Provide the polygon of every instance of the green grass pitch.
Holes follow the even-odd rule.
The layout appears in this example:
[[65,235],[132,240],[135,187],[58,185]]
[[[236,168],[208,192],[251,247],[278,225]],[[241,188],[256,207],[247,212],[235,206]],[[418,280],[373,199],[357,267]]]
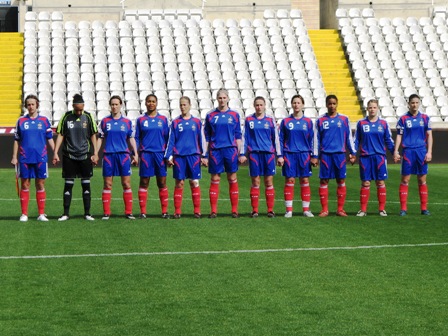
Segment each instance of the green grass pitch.
[[[446,175],[448,165],[431,165],[428,179],[431,216],[420,216],[416,178],[412,178],[409,190],[409,216],[398,217],[399,165],[389,165],[387,217],[377,215],[376,187],[372,187],[367,217],[357,217],[360,184],[357,166],[348,168],[346,209],[350,217],[336,218],[335,181],[330,182],[330,218],[305,218],[301,216],[300,192],[297,182],[293,218],[284,218],[283,179],[278,172],[275,178],[277,218],[267,219],[262,187],[259,218],[250,218],[249,179],[247,168],[243,166],[238,175],[240,187],[240,219],[231,219],[227,180],[221,182],[219,217],[215,219],[193,219],[189,187],[184,190],[184,214],[180,220],[161,220],[155,180],[151,180],[148,204],[149,219],[130,221],[123,217],[121,182],[117,178],[113,188],[112,219],[101,222],[101,170],[96,168],[92,182],[92,213],[97,221],[91,222],[82,219],[81,186],[76,180],[70,220],[64,223],[56,220],[62,213],[62,187],[61,168],[51,169],[47,185],[47,213],[50,219],[47,223],[38,222],[33,186],[31,190],[30,219],[27,223],[19,223],[20,205],[15,190],[14,169],[0,169],[0,238],[0,335],[9,335],[309,335],[448,335],[448,241]],[[209,177],[205,170],[202,185],[202,214],[209,213],[208,193]],[[316,175],[312,180],[312,212],[319,214],[318,181]],[[132,180],[134,196],[134,214],[138,215],[137,187],[138,176],[136,168]],[[170,213],[174,212],[172,202],[173,181],[169,171]]]

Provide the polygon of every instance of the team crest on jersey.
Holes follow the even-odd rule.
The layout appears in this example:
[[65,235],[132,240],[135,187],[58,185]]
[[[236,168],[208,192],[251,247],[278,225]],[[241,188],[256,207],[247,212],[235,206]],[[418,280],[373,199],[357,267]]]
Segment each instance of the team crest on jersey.
[[162,121],[159,120],[158,123],[158,127],[162,127]]
[[233,118],[231,117],[229,117],[228,122],[228,124],[233,124]]
[[269,124],[267,121],[264,125],[265,130],[266,129],[269,129]]
[[191,128],[194,132],[196,129],[196,125],[193,124]]
[[83,128],[87,128],[87,121],[83,121],[82,126]]
[[341,128],[342,126],[342,122],[340,121],[339,120],[337,124],[338,128]]
[[302,126],[303,130],[307,130],[307,128],[308,128],[306,123],[305,122]]
[[121,131],[125,131],[125,125],[121,125],[120,129]]
[[424,126],[424,122],[421,118],[420,122],[420,126],[423,127]]
[[378,132],[383,132],[383,128],[380,124],[378,127]]
[[41,130],[42,128],[42,123],[38,123],[38,129]]

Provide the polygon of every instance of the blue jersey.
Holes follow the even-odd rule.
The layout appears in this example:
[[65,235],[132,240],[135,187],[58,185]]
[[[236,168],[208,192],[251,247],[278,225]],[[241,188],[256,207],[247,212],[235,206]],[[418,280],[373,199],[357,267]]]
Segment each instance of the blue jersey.
[[136,124],[135,137],[137,148],[139,152],[165,152],[168,140],[169,135],[169,131],[168,120],[165,116],[158,114],[153,117],[148,116],[148,114],[144,114],[137,119]]
[[296,118],[291,115],[282,120],[279,127],[279,137],[281,156],[283,156],[285,152],[292,153],[302,153],[307,152],[312,153],[314,141],[314,131],[312,119],[306,117]]
[[49,120],[44,116],[38,116],[33,119],[28,115],[26,115],[18,119],[15,132],[15,140],[18,141],[19,146],[18,155],[18,161],[21,163],[39,163],[48,161],[47,152],[47,140],[52,139],[53,134]]
[[422,148],[427,146],[427,132],[431,130],[431,126],[430,121],[428,115],[419,112],[413,117],[409,112],[404,115],[400,117],[396,126],[398,134],[402,135],[402,145],[403,149],[408,148]]
[[392,139],[391,132],[387,122],[383,119],[379,118],[374,122],[370,121],[367,117],[358,121],[355,134],[355,148],[359,150],[359,156],[380,155],[385,155],[387,148],[392,154],[394,150],[394,143]]
[[237,142],[235,140],[242,139],[242,135],[240,121],[240,117],[238,113],[229,109],[229,110],[222,112],[216,109],[209,112],[206,116],[204,130],[205,139],[209,144],[209,149],[218,149],[230,147],[237,147]]
[[265,115],[262,119],[258,119],[255,114],[253,114],[245,119],[244,136],[244,153],[248,154],[252,152],[262,152],[275,153],[278,147],[277,145],[278,141],[274,118]]
[[165,158],[168,158],[174,155],[179,156],[183,156],[197,154],[202,154],[202,127],[200,119],[193,117],[186,119],[179,115],[172,123],[170,127],[170,132],[167,150],[166,149]]
[[328,114],[326,114],[317,119],[315,126],[315,133],[314,154],[317,155],[321,153],[325,153],[329,154],[336,153],[344,153],[348,150],[350,154],[355,155],[356,152],[350,127],[350,123],[348,117],[344,115],[338,114],[331,118]]
[[114,119],[111,115],[106,117],[101,121],[99,131],[99,138],[105,138],[104,151],[105,154],[114,153],[130,153],[129,147],[127,141],[127,139],[132,137],[133,130],[132,129],[132,124],[131,120],[123,116],[118,119]]

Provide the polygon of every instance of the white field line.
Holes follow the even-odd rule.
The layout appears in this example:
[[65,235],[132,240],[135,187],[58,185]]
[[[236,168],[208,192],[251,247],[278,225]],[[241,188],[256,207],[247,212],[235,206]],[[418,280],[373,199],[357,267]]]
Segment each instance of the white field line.
[[[11,202],[19,202],[19,198],[0,198],[0,201]],[[61,198],[46,198],[47,202],[58,201],[62,202],[64,200]],[[448,205],[448,202],[430,202],[431,205]],[[346,199],[345,203],[359,203],[359,199],[349,200],[351,199]],[[251,202],[250,198],[240,198],[239,201],[246,202]],[[389,201],[388,199],[387,204],[399,204],[399,201]],[[159,201],[159,198],[148,198],[148,201]],[[72,201],[82,201],[82,198],[72,198]],[[101,198],[92,198],[91,201],[101,201]],[[122,201],[122,198],[112,198],[113,201]],[[230,201],[230,199],[224,198],[220,198],[219,201]],[[420,201],[412,202],[408,202],[408,204],[420,204]],[[276,199],[275,202],[283,202],[285,199]],[[188,202],[190,196],[188,194],[186,198],[184,202]],[[377,199],[373,199],[368,202],[371,203],[375,203]],[[201,201],[209,201],[209,198],[202,198]],[[259,198],[260,203],[266,200],[263,198]],[[32,196],[29,201],[36,201]],[[295,200],[295,202],[301,202],[300,198]],[[138,202],[138,198],[135,198],[134,201]]]
[[390,245],[355,246],[329,247],[319,247],[297,248],[271,249],[245,250],[232,250],[210,251],[185,251],[147,252],[114,253],[71,254],[61,255],[47,255],[25,256],[0,256],[0,260],[23,259],[51,259],[74,258],[87,258],[110,257],[146,256],[173,255],[210,255],[233,254],[271,253],[279,253],[309,251],[322,251],[355,250],[377,249],[398,248],[432,247],[441,246],[448,246],[448,242],[443,242],[439,243],[406,244]]

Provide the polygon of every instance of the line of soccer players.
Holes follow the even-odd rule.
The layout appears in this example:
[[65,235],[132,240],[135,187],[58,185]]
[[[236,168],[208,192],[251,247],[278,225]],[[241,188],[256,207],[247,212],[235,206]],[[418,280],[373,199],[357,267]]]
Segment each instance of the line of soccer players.
[[400,216],[407,215],[407,198],[410,175],[417,175],[422,215],[429,215],[426,176],[432,156],[433,139],[429,117],[419,111],[420,99],[416,94],[409,96],[409,112],[398,119],[395,145],[387,122],[379,117],[378,101],[373,99],[368,102],[366,117],[357,122],[354,138],[351,133],[349,118],[337,112],[338,100],[334,94],[326,97],[327,112],[314,122],[304,115],[304,98],[298,94],[291,98],[292,113],[281,121],[277,129],[275,119],[266,113],[266,103],[264,97],[256,97],[254,101],[255,113],[246,117],[242,131],[239,113],[228,107],[229,95],[224,88],[217,92],[217,107],[206,115],[204,123],[190,113],[190,98],[180,97],[180,115],[169,124],[168,119],[157,112],[157,98],[153,93],[147,96],[145,102],[147,111],[137,119],[134,131],[131,121],[122,114],[122,99],[114,95],[110,100],[111,114],[96,125],[90,113],[84,111],[84,101],[81,95],[74,95],[73,110],[66,113],[58,124],[56,145],[53,141],[51,126],[47,118],[38,114],[39,100],[34,95],[27,96],[24,103],[29,113],[18,119],[11,163],[16,167],[21,180],[20,197],[22,213],[20,221],[28,221],[28,211],[30,180],[36,178],[36,197],[40,221],[48,221],[45,212],[45,180],[48,176],[47,142],[54,153],[53,164],[59,163],[58,149],[62,148],[62,170],[64,180],[64,212],[59,221],[68,221],[74,180],[81,177],[85,219],[94,220],[90,213],[90,179],[93,174],[93,166],[97,164],[99,151],[103,147],[103,221],[111,217],[111,197],[113,176],[121,176],[126,219],[135,219],[132,213],[131,164],[139,165],[140,180],[138,194],[140,218],[147,218],[147,194],[150,178],[155,176],[159,192],[162,218],[168,218],[168,190],[166,184],[167,166],[173,167],[175,182],[173,197],[175,210],[173,216],[176,220],[181,217],[184,181],[189,179],[195,218],[201,218],[201,193],[199,185],[201,166],[207,166],[211,177],[209,195],[211,211],[208,218],[217,218],[221,173],[226,173],[229,189],[232,218],[239,217],[238,209],[239,191],[237,176],[238,166],[248,161],[251,183],[250,195],[252,210],[251,217],[258,217],[261,177],[263,176],[268,217],[275,217],[274,208],[275,192],[273,181],[277,165],[281,167],[284,181],[285,218],[293,217],[294,181],[299,178],[303,216],[315,217],[310,210],[311,192],[309,181],[313,167],[320,165],[319,197],[322,208],[319,217],[328,217],[328,185],[331,178],[337,182],[337,216],[347,217],[344,207],[346,196],[346,159],[354,163],[358,152],[361,182],[359,216],[366,216],[371,180],[376,182],[379,215],[385,216],[387,167],[386,149],[393,154],[394,162],[402,161],[402,176],[399,193],[401,207]]

